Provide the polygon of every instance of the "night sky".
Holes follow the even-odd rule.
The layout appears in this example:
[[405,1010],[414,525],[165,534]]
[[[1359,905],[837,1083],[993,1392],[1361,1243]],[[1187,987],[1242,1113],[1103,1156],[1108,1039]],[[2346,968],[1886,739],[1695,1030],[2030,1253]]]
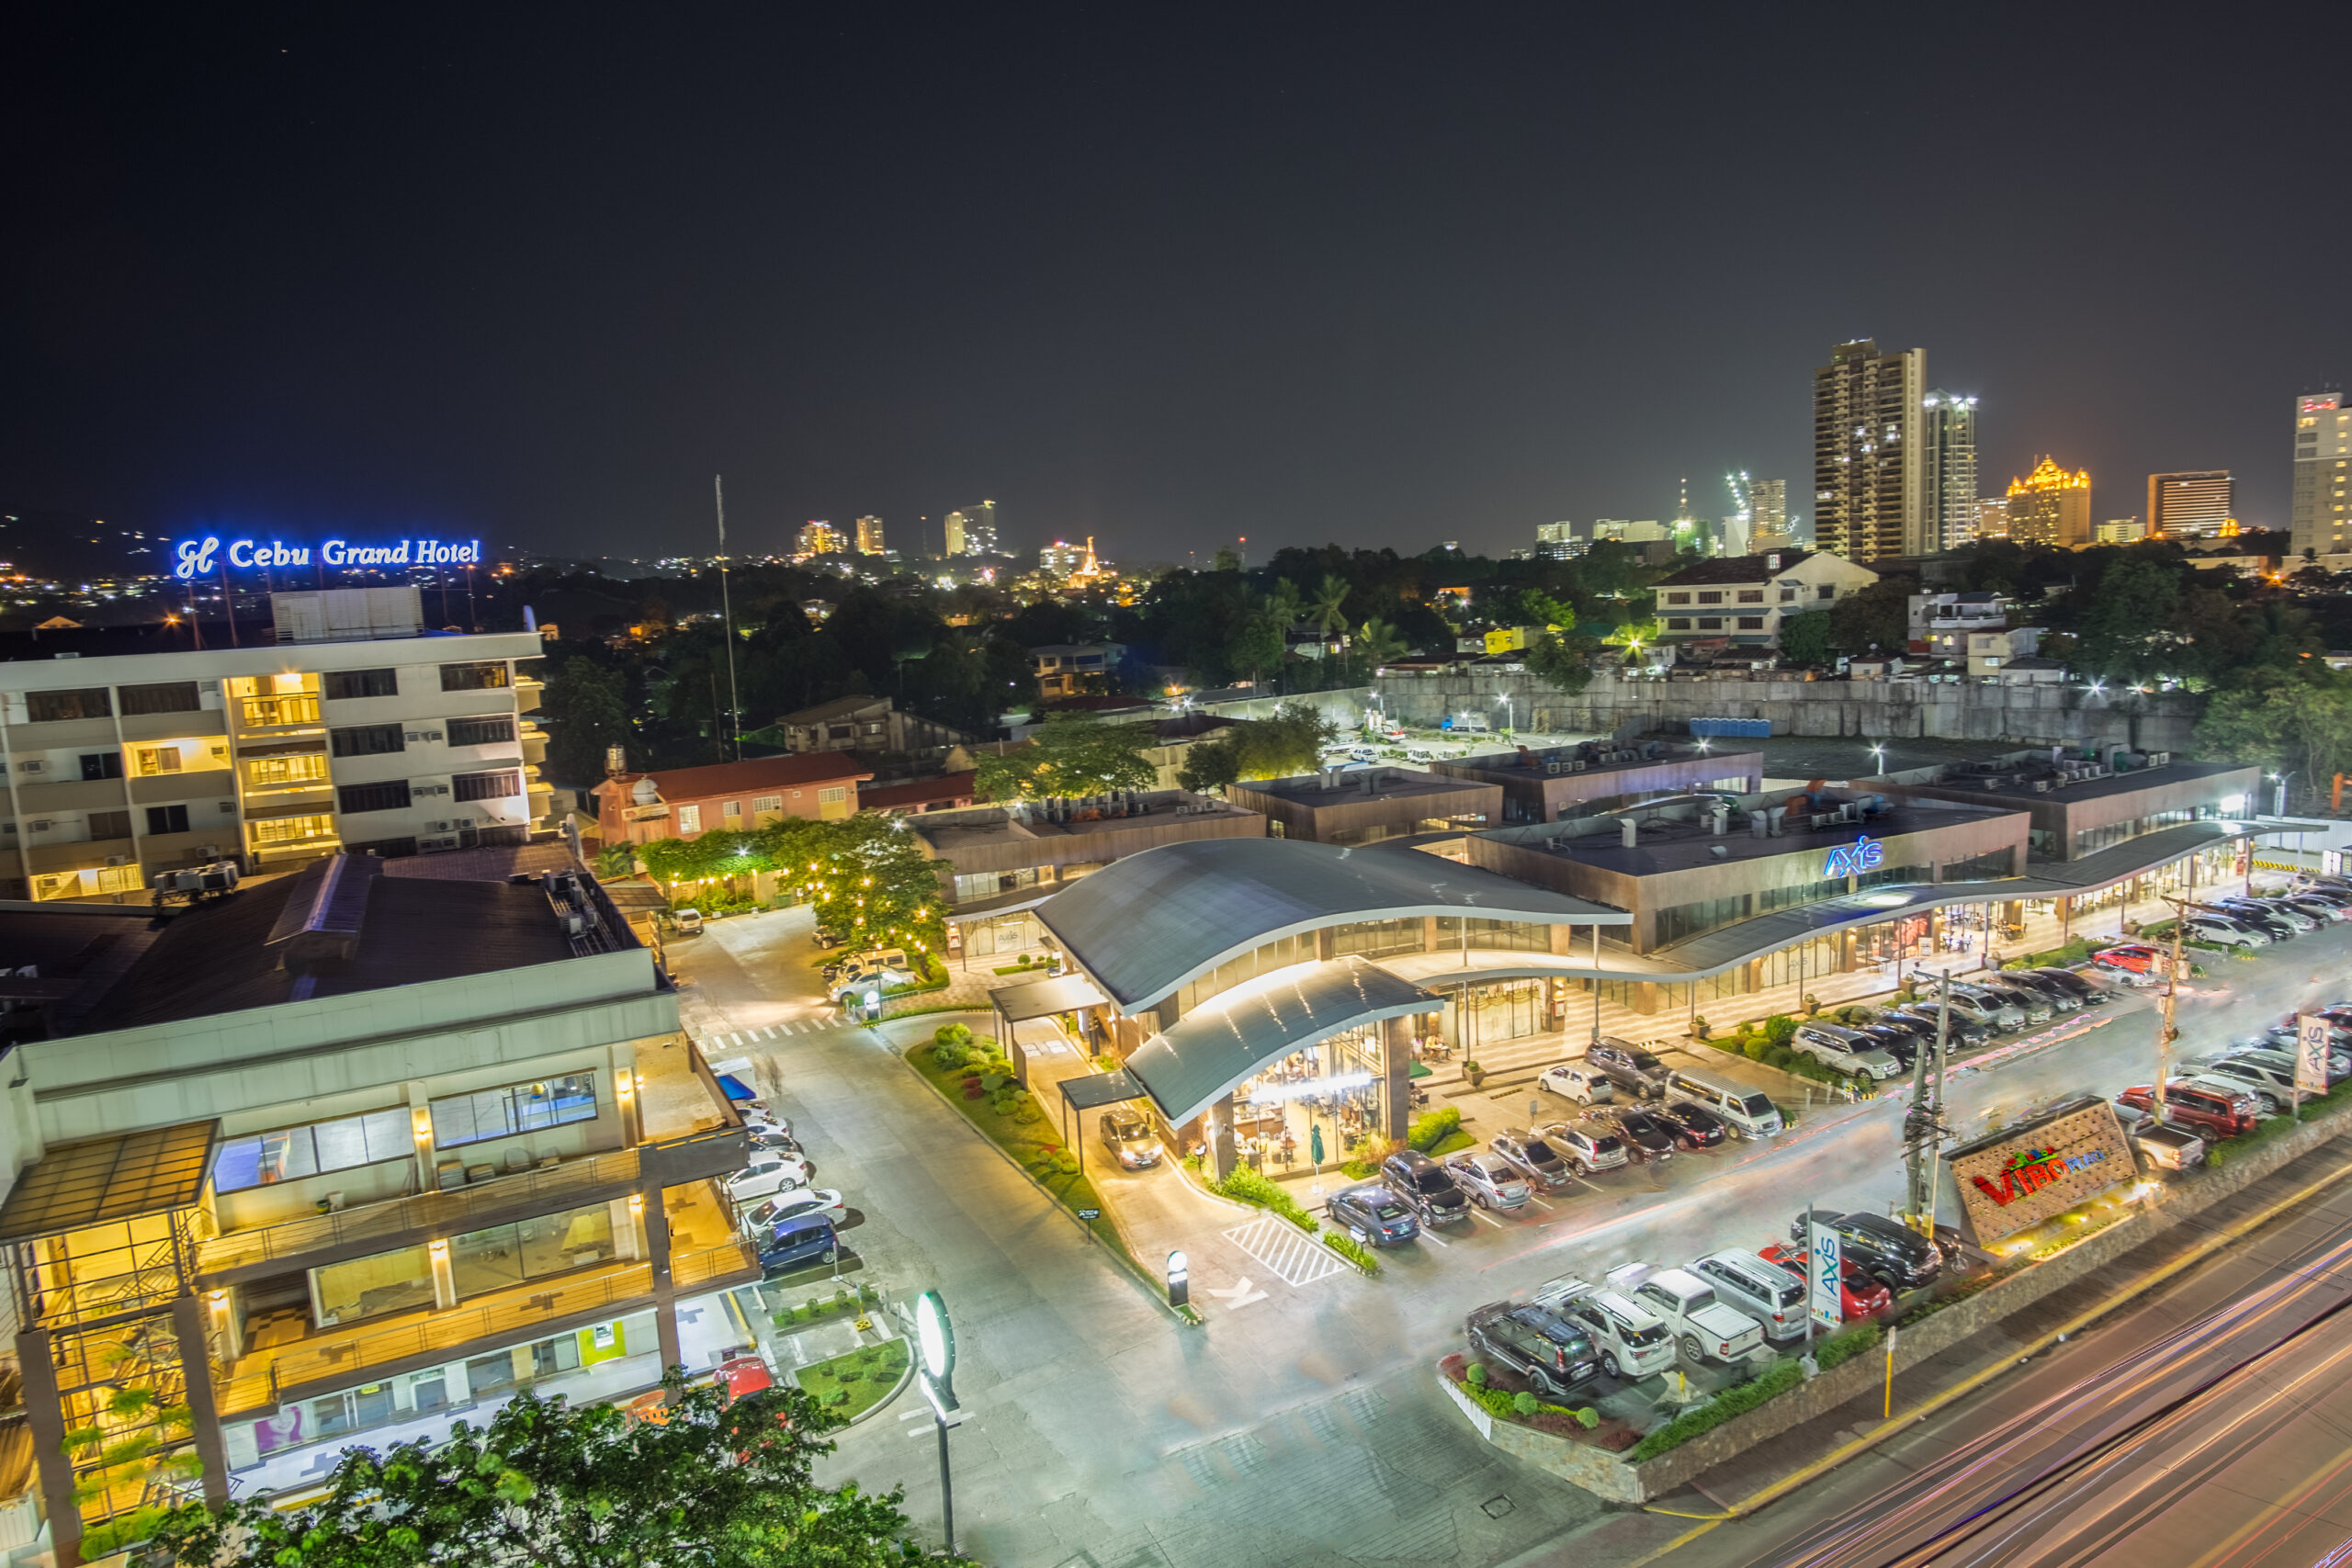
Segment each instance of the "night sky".
[[1012,546],[1089,533],[1122,560],[1176,559],[1247,534],[1252,558],[1294,542],[1508,549],[1548,520],[1671,516],[1681,475],[1701,515],[1723,511],[1724,468],[1790,479],[1791,507],[1809,516],[1810,373],[1844,337],[1928,349],[1930,384],[1981,396],[1986,491],[2046,451],[2093,472],[2098,518],[2141,513],[2151,468],[2233,468],[2245,520],[2284,525],[2293,394],[2352,371],[2345,14],[2064,8],[1578,7],[800,8],[376,9],[370,17],[51,7],[13,26],[0,355],[0,512],[56,509],[164,529],[230,523],[294,535],[428,528],[578,555],[708,549],[710,475],[724,471],[738,551],[779,547],[800,520],[880,513],[899,545],[956,504],[994,498]]

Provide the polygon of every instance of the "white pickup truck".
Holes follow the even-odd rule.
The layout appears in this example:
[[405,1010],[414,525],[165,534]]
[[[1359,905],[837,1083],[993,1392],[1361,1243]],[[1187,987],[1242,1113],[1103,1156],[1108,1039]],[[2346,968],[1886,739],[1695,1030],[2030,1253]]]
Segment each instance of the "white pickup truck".
[[1673,1334],[1682,1355],[1694,1368],[1708,1360],[1729,1362],[1743,1359],[1764,1344],[1764,1329],[1756,1319],[1721,1302],[1711,1285],[1682,1269],[1663,1269],[1648,1274],[1633,1291],[1634,1299],[1658,1317]]

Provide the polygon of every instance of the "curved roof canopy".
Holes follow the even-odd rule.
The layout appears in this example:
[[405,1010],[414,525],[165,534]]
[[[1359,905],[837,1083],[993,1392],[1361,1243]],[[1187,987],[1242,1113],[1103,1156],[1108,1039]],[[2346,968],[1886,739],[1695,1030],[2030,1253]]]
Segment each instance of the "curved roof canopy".
[[1438,998],[1358,956],[1292,965],[1243,982],[1221,994],[1145,1043],[1129,1059],[1125,1071],[1143,1086],[1171,1123],[1180,1125],[1200,1113],[1245,1079],[1299,1050],[1349,1028],[1388,1018],[1434,1010],[1442,1005]]
[[1134,1014],[1227,959],[1288,934],[1356,921],[1432,915],[1581,925],[1625,925],[1630,914],[1419,852],[1384,852],[1293,840],[1250,839],[1202,840],[1167,845],[1123,858],[1076,883],[1041,906],[1037,916],[1125,1014]]

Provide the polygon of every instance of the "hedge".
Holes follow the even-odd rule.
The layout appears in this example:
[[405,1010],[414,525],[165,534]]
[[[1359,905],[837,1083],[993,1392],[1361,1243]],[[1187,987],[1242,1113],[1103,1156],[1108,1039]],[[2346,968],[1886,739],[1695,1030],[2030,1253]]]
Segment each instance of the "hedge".
[[[1724,1390],[1703,1404],[1692,1408],[1646,1434],[1627,1457],[1636,1463],[1668,1451],[1734,1418],[1757,1408],[1802,1382],[1804,1374],[1801,1359],[1786,1357],[1749,1382]],[[1817,1368],[1825,1371],[1879,1343],[1882,1330],[1873,1321],[1824,1339],[1814,1351]]]
[[1376,1255],[1350,1236],[1336,1231],[1323,1231],[1320,1235],[1324,1244],[1368,1276],[1375,1276],[1380,1273],[1382,1265]]
[[[2218,1168],[2270,1142],[2298,1131],[2301,1123],[2290,1113],[2274,1116],[2259,1123],[2252,1132],[2233,1138],[2209,1140],[2205,1164]],[[2306,1096],[2301,1102],[2301,1111],[2307,1114],[2338,1107],[2352,1098],[2352,1081],[2346,1081],[2320,1095]]]
[[1274,1182],[1245,1166],[1238,1167],[1212,1189],[1224,1196],[1266,1209],[1289,1220],[1310,1235],[1317,1234],[1321,1226],[1289,1194]]
[[1457,1108],[1447,1106],[1429,1112],[1413,1120],[1408,1130],[1407,1141],[1411,1148],[1426,1154],[1461,1128],[1462,1115]]

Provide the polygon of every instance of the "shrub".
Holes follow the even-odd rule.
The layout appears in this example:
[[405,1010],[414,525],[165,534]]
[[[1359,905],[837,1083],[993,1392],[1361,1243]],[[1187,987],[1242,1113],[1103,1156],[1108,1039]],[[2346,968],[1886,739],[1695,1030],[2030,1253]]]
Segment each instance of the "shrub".
[[1458,1109],[1449,1106],[1428,1112],[1414,1120],[1409,1126],[1407,1142],[1413,1149],[1426,1153],[1461,1128],[1462,1115]]
[[1378,1259],[1371,1250],[1357,1243],[1352,1237],[1336,1231],[1326,1231],[1320,1234],[1326,1245],[1367,1275],[1377,1275],[1382,1268]]
[[1778,1068],[1787,1068],[1790,1063],[1796,1059],[1793,1052],[1786,1045],[1771,1045],[1767,1048],[1763,1059],[1766,1065]]
[[1065,1175],[1073,1175],[1079,1170],[1079,1161],[1075,1156],[1066,1151],[1056,1156],[1054,1160],[1055,1168],[1058,1173]]
[[1532,1392],[1522,1391],[1512,1398],[1512,1407],[1517,1416],[1527,1416],[1534,1415],[1543,1404]]
[[1471,1362],[1465,1371],[1465,1381],[1472,1385],[1482,1388],[1487,1385],[1488,1379],[1487,1370],[1484,1362]]
[[1708,1020],[1702,1016],[1694,1016],[1691,1021],[1691,1032],[1694,1037],[1702,1041],[1708,1038],[1711,1027]]
[[1797,1019],[1786,1014],[1773,1014],[1763,1021],[1763,1032],[1770,1043],[1786,1045],[1799,1027]]
[[941,1044],[953,1043],[960,1045],[969,1043],[973,1037],[968,1026],[959,1023],[948,1023],[939,1026],[934,1032],[934,1042]]
[[1648,1433],[1629,1453],[1635,1463],[1668,1451],[1692,1438],[1762,1404],[1796,1385],[1803,1378],[1803,1370],[1798,1360],[1783,1359],[1749,1382],[1724,1390],[1707,1403],[1689,1410]]
[[989,1068],[981,1075],[980,1081],[984,1092],[993,1095],[997,1093],[1012,1081],[1009,1074],[996,1070],[994,1064],[990,1064]]
[[1225,1196],[1266,1209],[1285,1218],[1311,1235],[1319,1231],[1320,1226],[1285,1190],[1259,1173],[1245,1166],[1238,1168],[1215,1189]]
[[1826,1372],[1855,1355],[1870,1350],[1881,1341],[1883,1332],[1876,1322],[1867,1322],[1828,1337],[1820,1342],[1814,1354],[1819,1371]]
[[1363,1157],[1355,1157],[1342,1162],[1340,1168],[1342,1174],[1355,1180],[1369,1179],[1378,1174],[1378,1168],[1375,1162]]
[[1746,1042],[1743,1047],[1743,1054],[1751,1061],[1762,1062],[1774,1043],[1766,1038],[1752,1038]]

